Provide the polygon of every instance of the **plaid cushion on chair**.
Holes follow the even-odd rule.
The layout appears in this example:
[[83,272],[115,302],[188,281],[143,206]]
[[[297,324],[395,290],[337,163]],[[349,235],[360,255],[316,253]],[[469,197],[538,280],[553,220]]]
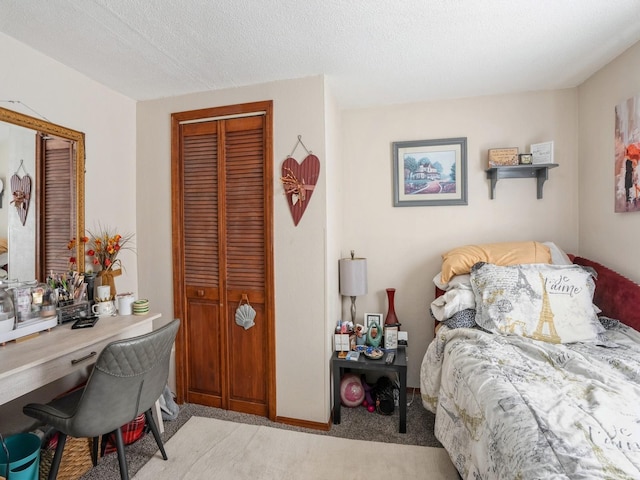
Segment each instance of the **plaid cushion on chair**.
[[[127,445],[134,443],[145,434],[145,430],[146,422],[144,413],[141,414],[132,421],[122,427],[121,428],[124,444]],[[108,436],[104,446],[104,450],[103,454],[107,454],[116,451],[116,442],[114,433]]]

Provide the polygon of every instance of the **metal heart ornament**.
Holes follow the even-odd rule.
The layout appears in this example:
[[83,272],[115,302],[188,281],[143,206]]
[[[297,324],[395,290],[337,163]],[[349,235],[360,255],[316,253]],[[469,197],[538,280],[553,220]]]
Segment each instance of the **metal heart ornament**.
[[30,203],[31,187],[31,178],[28,174],[21,178],[15,173],[11,178],[11,186],[13,198],[11,202],[16,208],[23,227],[25,224]]
[[294,158],[290,156],[286,158],[282,165],[282,175],[281,179],[295,226],[297,226],[308,205],[319,177],[320,169],[320,161],[315,155],[310,154],[300,163]]

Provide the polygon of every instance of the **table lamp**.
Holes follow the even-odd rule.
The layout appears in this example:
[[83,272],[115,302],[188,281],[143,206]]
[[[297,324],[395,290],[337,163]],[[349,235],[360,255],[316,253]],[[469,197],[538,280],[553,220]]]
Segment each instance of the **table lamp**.
[[344,258],[339,260],[339,267],[340,295],[351,297],[351,322],[355,326],[356,308],[355,300],[357,295],[363,295],[367,293],[367,263],[365,258],[354,258],[354,252],[352,249],[351,254],[351,258]]

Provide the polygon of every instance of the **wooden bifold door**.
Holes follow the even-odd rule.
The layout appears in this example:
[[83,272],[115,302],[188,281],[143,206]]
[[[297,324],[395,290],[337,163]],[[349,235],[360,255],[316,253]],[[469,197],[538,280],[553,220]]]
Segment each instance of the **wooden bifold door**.
[[[172,193],[174,304],[175,316],[184,320],[176,344],[176,367],[178,400],[275,418],[275,346],[273,300],[272,194],[273,189],[271,101],[172,114]],[[246,329],[235,321],[238,306],[247,303],[256,311],[254,325]]]

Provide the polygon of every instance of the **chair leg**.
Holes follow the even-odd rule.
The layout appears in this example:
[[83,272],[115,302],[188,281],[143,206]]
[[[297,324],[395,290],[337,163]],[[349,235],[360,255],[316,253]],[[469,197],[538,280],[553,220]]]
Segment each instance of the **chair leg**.
[[58,437],[56,449],[54,455],[48,476],[48,480],[56,480],[59,468],[61,461],[64,448],[66,442],[67,434],[58,431]]
[[151,430],[164,460],[168,460],[158,428],[153,418],[152,411],[150,408],[149,410],[145,411],[145,416],[147,423],[151,429]]
[[91,451],[92,463],[94,467],[97,466],[98,460],[98,447],[100,438],[99,436],[97,437],[93,437],[92,440],[92,449]]
[[116,446],[120,471],[121,480],[129,480],[127,463],[126,458],[123,438],[121,429],[119,427],[114,431],[116,440]]
[[100,447],[100,457],[104,457],[109,437],[109,434],[103,434],[101,438]]

